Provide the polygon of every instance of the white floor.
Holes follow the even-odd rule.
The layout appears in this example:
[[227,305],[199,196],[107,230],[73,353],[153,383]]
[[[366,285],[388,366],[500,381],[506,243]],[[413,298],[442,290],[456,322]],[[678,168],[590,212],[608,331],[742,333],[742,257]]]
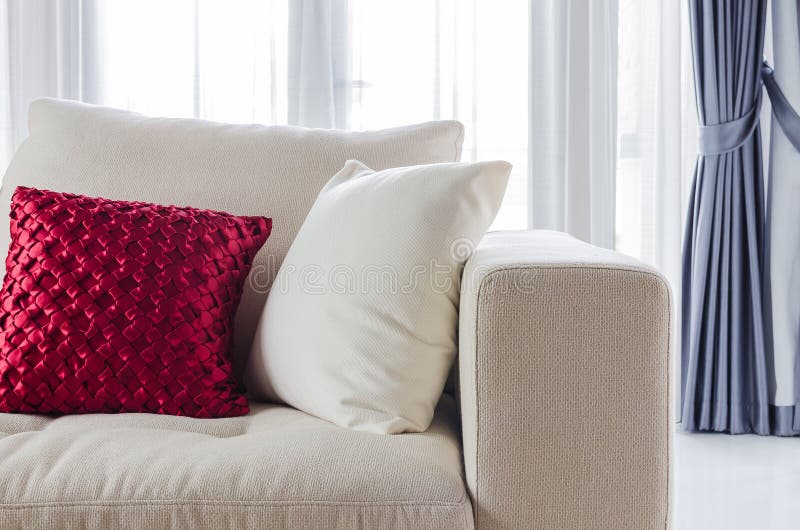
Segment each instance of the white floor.
[[674,530],[781,530],[800,529],[800,438],[761,437],[753,435],[689,434],[680,432],[675,434],[674,455],[675,470],[673,521]]

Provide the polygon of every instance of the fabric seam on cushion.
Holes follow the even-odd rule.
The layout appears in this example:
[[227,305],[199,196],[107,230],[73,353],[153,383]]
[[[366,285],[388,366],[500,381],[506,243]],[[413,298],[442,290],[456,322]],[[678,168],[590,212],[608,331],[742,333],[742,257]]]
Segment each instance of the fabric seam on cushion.
[[488,280],[496,271],[489,271],[481,281],[476,299],[475,336],[475,351],[474,360],[475,382],[475,427],[476,431],[475,448],[475,517],[475,528],[478,530],[480,526],[479,521],[479,506],[478,495],[480,484],[479,456],[480,433],[480,409],[481,411],[480,401],[479,382],[480,372],[478,368],[479,364],[479,346],[478,334],[480,322],[481,302],[483,294],[484,280]]
[[432,501],[421,502],[407,501],[318,501],[314,500],[306,501],[272,500],[252,501],[231,501],[207,499],[167,500],[150,499],[121,501],[65,501],[22,503],[6,503],[0,504],[0,511],[5,510],[10,511],[28,509],[64,507],[120,507],[143,506],[183,506],[208,505],[241,508],[267,507],[304,506],[337,507],[337,506],[352,507],[407,507],[446,508],[463,507],[465,503],[463,498],[460,502]]
[[147,501],[93,502],[33,503],[18,505],[0,505],[0,514],[56,508],[72,511],[86,509],[109,509],[120,508],[124,509],[156,507],[167,508],[186,508],[198,506],[202,509],[215,508],[235,509],[239,511],[259,508],[269,510],[291,508],[317,509],[322,508],[339,510],[343,509],[350,510],[361,508],[371,509],[400,508],[432,509],[437,511],[452,512],[450,516],[460,520],[462,528],[469,528],[474,519],[468,517],[465,508],[465,494],[459,503],[424,503],[402,502],[393,503],[387,502],[318,502],[314,501],[308,502],[259,501],[254,502],[246,501],[218,501],[200,500],[174,501]]
[[668,339],[666,366],[667,378],[667,387],[669,396],[666,401],[667,433],[668,438],[666,446],[667,477],[666,481],[667,487],[666,509],[664,526],[665,530],[669,530],[670,526],[671,507],[672,501],[671,483],[672,449],[672,434],[670,426],[670,412],[672,400],[672,379],[673,363],[672,359],[673,349],[672,325],[673,307],[673,300],[672,291],[667,282],[663,280],[664,286],[667,291],[667,327],[666,332]]
[[474,330],[475,352],[473,360],[474,366],[472,367],[475,375],[474,380],[475,406],[475,453],[474,458],[475,480],[474,506],[473,510],[474,516],[475,529],[479,530],[479,508],[480,504],[478,498],[480,484],[479,475],[479,468],[478,464],[479,460],[480,426],[480,409],[479,376],[478,364],[479,348],[478,333],[480,322],[480,318],[481,298],[483,294],[484,281],[493,273],[491,271],[481,279],[476,297],[475,325]]
[[565,269],[563,270],[575,269],[608,270],[630,272],[639,272],[656,278],[668,285],[667,281],[663,274],[656,270],[643,265],[642,266],[619,264],[618,265],[610,264],[587,262],[577,262],[573,263],[565,262],[541,263],[528,263],[521,262],[517,263],[500,264],[489,269],[481,279],[481,283],[489,276],[497,272],[532,269]]

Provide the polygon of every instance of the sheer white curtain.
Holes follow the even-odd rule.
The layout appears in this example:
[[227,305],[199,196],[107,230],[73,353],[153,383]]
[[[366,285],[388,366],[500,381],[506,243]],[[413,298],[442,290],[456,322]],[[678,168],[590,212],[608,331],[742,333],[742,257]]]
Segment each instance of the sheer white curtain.
[[290,124],[308,127],[333,128],[347,129],[349,116],[351,79],[349,75],[348,32],[348,4],[346,0],[330,0],[326,2],[311,0],[297,0],[289,3],[288,120]]
[[351,75],[352,80],[350,128],[368,129],[436,119],[456,119],[465,124],[466,130],[462,160],[506,159],[515,165],[501,211],[493,227],[497,229],[525,228],[527,215],[528,161],[527,153],[528,101],[527,65],[528,61],[528,4],[522,1],[500,2],[493,0],[407,0],[400,2],[385,0],[350,0]]
[[286,124],[288,119],[289,3],[285,0],[231,0],[223,2],[212,0],[117,0],[101,2],[99,35],[102,51],[104,104],[153,115],[200,118],[239,123]]
[[563,229],[594,243],[617,248],[660,266],[677,281],[685,188],[694,159],[695,117],[682,2],[623,0],[546,0],[498,2],[494,0],[226,0],[114,0],[0,0],[0,163],[5,164],[24,133],[28,101],[39,96],[70,97],[134,110],[153,115],[203,118],[222,121],[369,129],[435,119],[458,119],[466,125],[464,160],[503,158],[514,164],[514,172],[495,229],[541,227]]
[[[515,164],[511,184],[495,228],[525,228],[527,213],[527,119],[528,5],[523,0],[499,4],[492,0],[291,0],[169,0],[114,0],[93,3],[92,22],[79,36],[98,40],[96,62],[103,70],[91,80],[97,96],[53,90],[27,90],[10,96],[22,118],[30,98],[45,95],[83,99],[154,115],[203,118],[231,122],[251,122],[359,129],[386,127],[436,119],[458,119],[466,124],[464,160],[503,158]],[[50,69],[48,57],[28,57],[23,64]],[[33,0],[42,8],[77,4]],[[2,4],[18,9],[29,0],[5,0]]]
[[686,2],[665,2],[630,0],[619,0],[618,130],[618,146],[616,164],[616,249],[658,266],[670,279],[675,297],[680,293],[681,249],[689,189],[696,159],[697,126],[687,8]]
[[623,251],[658,266],[672,281],[674,293],[679,291],[681,242],[688,188],[696,155],[696,118],[685,2],[664,2],[633,0],[537,0],[531,3],[530,120],[530,219],[533,227],[563,230],[589,242]]
[[98,48],[97,35],[97,2],[90,0],[8,0],[0,3],[0,154],[4,167],[16,147],[27,134],[27,108],[30,101],[43,96],[77,99],[92,102],[101,100],[101,65],[96,53]]
[[617,96],[617,48],[618,0],[540,0],[531,3],[530,109],[529,132],[530,152],[530,223],[533,227],[566,231],[586,241],[609,248],[614,248]]
[[[775,119],[764,138],[770,142],[765,153],[769,153],[767,232],[768,263],[771,288],[770,301],[772,321],[773,357],[770,378],[770,403],[779,406],[800,408],[800,327],[800,306],[797,295],[800,290],[800,182],[798,175],[800,156]],[[800,109],[800,6],[795,2],[783,1],[772,4],[772,38],[767,34],[766,42],[772,45],[772,52],[766,49],[765,56],[770,57],[775,71],[775,78],[785,96],[794,109]],[[766,110],[761,119],[771,114]]]

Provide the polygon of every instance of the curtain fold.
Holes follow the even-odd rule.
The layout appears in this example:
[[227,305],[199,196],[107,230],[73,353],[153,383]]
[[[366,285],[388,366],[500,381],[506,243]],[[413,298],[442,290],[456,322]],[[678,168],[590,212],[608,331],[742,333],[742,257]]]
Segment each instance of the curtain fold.
[[99,81],[101,76],[97,37],[98,24],[96,0],[4,0],[0,9],[0,37],[0,73],[3,86],[0,92],[3,96],[0,111],[2,153],[6,161],[27,134],[27,112],[30,101],[44,96],[95,102],[102,100]]
[[770,419],[769,380],[772,368],[762,302],[764,291],[764,189],[761,136],[757,110],[760,104],[761,83],[760,74],[766,17],[766,0],[690,0],[689,7],[699,128],[699,151],[690,198],[683,253],[682,340],[681,384],[682,406],[680,424],[684,430],[771,434],[775,421]]
[[10,65],[11,61],[10,48],[10,37],[9,2],[0,2],[0,163],[5,168],[5,163],[11,159],[15,149],[15,139],[14,124],[11,119],[12,113]]
[[614,248],[617,94],[618,0],[541,0],[530,3],[530,51],[529,164],[531,180],[529,191],[529,223],[531,227],[566,231],[583,240],[608,248]]
[[[674,286],[675,306],[679,306],[681,274],[681,247],[683,232],[683,219],[696,158],[697,126],[687,8],[687,2],[642,2],[638,0],[620,0],[619,40],[620,56],[618,75],[618,149],[616,173],[616,249],[656,266]],[[678,336],[680,326],[674,326],[673,333]]]
[[321,128],[348,128],[349,99],[348,6],[347,0],[332,0],[323,2],[316,0],[295,0],[289,3],[288,124]]

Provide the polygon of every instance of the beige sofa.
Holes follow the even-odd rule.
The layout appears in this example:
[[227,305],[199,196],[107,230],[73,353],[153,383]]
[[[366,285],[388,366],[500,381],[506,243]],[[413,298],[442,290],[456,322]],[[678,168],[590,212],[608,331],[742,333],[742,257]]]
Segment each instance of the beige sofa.
[[[140,414],[49,417],[0,413],[0,528],[480,528],[555,528],[661,529],[667,526],[669,491],[669,391],[670,294],[663,277],[636,261],[551,231],[493,233],[486,237],[464,269],[461,291],[458,360],[454,387],[443,395],[433,424],[426,433],[386,436],[344,429],[282,405],[254,403],[247,417],[210,420]],[[31,133],[6,174],[0,198],[4,208],[16,184],[118,198],[166,202],[274,216],[276,231],[257,268],[237,318],[237,355],[240,366],[257,315],[248,314],[263,301],[269,281],[319,188],[346,158],[360,158],[373,168],[453,160],[459,158],[462,128],[452,121],[370,133],[352,133],[212,124],[193,120],[151,119],[129,113],[56,101],[39,101],[31,110]]]

